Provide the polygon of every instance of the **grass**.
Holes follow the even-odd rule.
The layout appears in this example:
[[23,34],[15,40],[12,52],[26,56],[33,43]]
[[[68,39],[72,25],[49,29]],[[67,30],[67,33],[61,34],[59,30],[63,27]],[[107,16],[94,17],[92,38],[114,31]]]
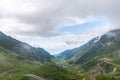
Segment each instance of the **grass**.
[[60,66],[55,65],[57,64],[51,63],[53,62],[43,64],[39,62],[27,60],[20,56],[15,53],[8,51],[2,48],[0,48],[1,51],[0,56],[0,80],[7,80],[5,79],[14,80],[35,80],[35,79],[31,77],[26,77],[22,75],[28,74],[32,74],[42,77],[46,80],[79,80],[83,78],[80,75],[69,71]]

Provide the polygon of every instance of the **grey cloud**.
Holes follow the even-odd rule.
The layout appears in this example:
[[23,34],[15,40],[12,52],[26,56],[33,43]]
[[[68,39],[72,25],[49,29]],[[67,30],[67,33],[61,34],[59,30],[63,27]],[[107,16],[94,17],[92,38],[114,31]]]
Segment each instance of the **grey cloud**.
[[[82,18],[90,16],[97,17],[104,17],[109,20],[112,24],[119,25],[120,17],[120,8],[119,10],[120,4],[120,0],[56,0],[50,0],[52,1],[46,0],[45,1],[39,0],[31,0],[26,2],[29,3],[29,2],[33,3],[35,7],[36,5],[37,11],[37,12],[29,14],[30,13],[24,14],[16,14],[10,15],[20,20],[21,23],[30,24],[35,26],[35,29],[32,31],[26,32],[18,31],[18,33],[21,33],[29,35],[36,34],[34,35],[47,36],[58,35],[59,33],[58,31],[60,26],[65,23],[65,19],[66,17],[70,17],[74,18],[75,17]],[[44,7],[42,11],[40,10],[39,10],[43,4],[43,8]]]

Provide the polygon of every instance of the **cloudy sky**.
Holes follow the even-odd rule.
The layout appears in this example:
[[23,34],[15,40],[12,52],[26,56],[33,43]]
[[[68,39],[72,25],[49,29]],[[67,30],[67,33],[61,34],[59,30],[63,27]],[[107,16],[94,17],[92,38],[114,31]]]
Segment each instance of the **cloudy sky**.
[[103,34],[112,29],[119,28],[120,22],[120,0],[0,0],[0,31],[1,31],[11,36],[24,42],[26,42],[36,47],[41,47],[45,49],[51,53],[51,54],[55,54],[60,53],[60,52],[66,50],[64,49],[69,49],[80,46],[92,38]]

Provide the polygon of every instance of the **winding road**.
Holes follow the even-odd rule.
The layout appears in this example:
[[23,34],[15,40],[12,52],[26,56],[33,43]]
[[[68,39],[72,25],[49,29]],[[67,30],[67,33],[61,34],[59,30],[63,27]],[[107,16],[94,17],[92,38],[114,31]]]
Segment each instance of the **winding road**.
[[37,80],[46,80],[41,77],[33,74],[25,74],[24,76],[32,77],[36,79]]

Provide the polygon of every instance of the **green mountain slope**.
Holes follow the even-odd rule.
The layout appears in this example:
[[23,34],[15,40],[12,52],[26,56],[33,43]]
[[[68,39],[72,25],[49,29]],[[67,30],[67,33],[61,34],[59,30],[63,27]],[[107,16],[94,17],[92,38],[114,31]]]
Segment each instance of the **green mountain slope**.
[[[39,51],[37,48],[33,47],[28,44],[17,40],[11,37],[4,34],[5,33],[0,32],[0,46],[4,48],[5,49],[9,50],[18,54],[24,57],[25,58],[27,58],[31,60],[34,60],[42,62],[46,61],[50,61],[50,59],[54,56],[51,56],[47,51],[47,56],[46,53],[45,49],[44,52],[43,52],[42,48],[40,48],[39,47]],[[42,51],[40,51],[40,50],[41,49]]]
[[[68,66],[74,67],[71,69],[74,69],[82,73],[86,73],[92,77],[93,78],[98,78],[98,80],[100,80],[99,78],[103,77],[101,78],[109,77],[109,79],[103,79],[106,80],[113,80],[114,77],[115,80],[119,80],[120,78],[120,29],[115,29],[117,30],[113,30],[108,32],[102,36],[101,37],[97,37],[89,41],[89,42],[82,46],[78,48],[78,50],[74,53],[73,53],[74,55],[65,62],[65,60],[63,64],[66,64],[63,66],[67,66],[70,67]],[[102,78],[101,80],[103,80]],[[100,76],[101,75],[103,76]]]
[[61,54],[55,55],[57,59],[63,60],[67,60],[67,59],[71,58],[78,49],[79,48],[73,48],[75,49],[67,50],[66,51],[59,53]]
[[92,59],[97,58],[98,59],[106,57],[111,58],[109,57],[113,55],[119,54],[120,46],[120,30],[118,29],[119,30],[114,30],[107,33],[100,38],[99,41],[95,42],[93,42],[93,44],[89,46],[91,48],[83,55],[75,62],[76,64],[81,63],[83,63]]
[[19,55],[15,53],[0,47],[0,80],[39,80],[37,79],[38,77],[43,79],[46,80],[78,80],[82,78],[82,77],[78,75],[75,73],[70,72],[63,68],[59,66],[55,65],[56,64],[49,62],[51,63],[46,63],[42,64],[42,63],[36,61],[32,61],[26,58],[26,59]]

